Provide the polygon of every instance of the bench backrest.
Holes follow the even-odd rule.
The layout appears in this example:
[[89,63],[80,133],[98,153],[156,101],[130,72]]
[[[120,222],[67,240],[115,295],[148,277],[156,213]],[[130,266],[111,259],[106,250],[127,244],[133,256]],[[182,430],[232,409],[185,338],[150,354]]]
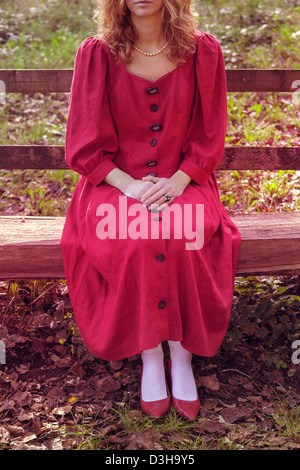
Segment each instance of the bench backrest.
[[[300,170],[300,151],[298,147],[234,146],[226,146],[223,160],[217,169],[224,170]],[[300,70],[291,69],[275,70],[243,69],[226,70],[228,92],[294,93],[297,100],[300,92]],[[69,93],[73,74],[73,69],[51,70],[46,69],[6,70],[2,69],[0,75],[1,91],[7,93]],[[8,145],[0,146],[0,169],[68,169],[65,159],[65,151],[62,145]]]

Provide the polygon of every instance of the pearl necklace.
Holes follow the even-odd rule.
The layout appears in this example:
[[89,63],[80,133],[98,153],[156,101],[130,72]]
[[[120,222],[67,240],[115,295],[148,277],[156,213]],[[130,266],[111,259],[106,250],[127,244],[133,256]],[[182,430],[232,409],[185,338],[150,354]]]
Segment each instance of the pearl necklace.
[[141,53],[147,56],[155,56],[159,54],[164,50],[165,50],[168,45],[168,41],[161,49],[156,52],[152,53],[150,53],[146,52],[135,46],[133,46],[135,50],[136,50]]

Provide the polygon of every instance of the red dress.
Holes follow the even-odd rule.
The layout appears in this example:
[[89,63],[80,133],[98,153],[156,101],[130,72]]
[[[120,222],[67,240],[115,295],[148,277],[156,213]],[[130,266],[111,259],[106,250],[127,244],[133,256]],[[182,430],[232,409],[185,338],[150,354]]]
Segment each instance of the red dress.
[[[117,62],[103,39],[90,37],[83,41],[77,52],[70,97],[66,139],[66,159],[71,169],[82,175],[73,193],[61,241],[61,247],[67,283],[76,321],[85,344],[93,355],[108,360],[122,359],[154,347],[166,340],[181,341],[184,348],[197,355],[213,356],[219,348],[227,330],[231,311],[236,265],[241,238],[240,233],[221,203],[214,171],[223,157],[227,120],[227,95],[225,65],[219,42],[211,34],[195,31],[196,52],[190,55],[187,62],[153,82],[129,73],[123,61]],[[177,196],[169,208],[159,213],[150,212],[137,200],[127,196],[102,180],[116,166],[138,180],[150,173],[162,177],[171,177],[179,168],[193,179],[181,196]],[[191,241],[192,227],[203,235],[191,249],[185,244]],[[169,211],[169,232],[163,230],[164,214]],[[154,231],[144,237],[145,220]],[[192,221],[190,228],[185,231],[184,221]],[[196,208],[205,210],[198,219]],[[177,211],[175,216],[171,211],[172,205]]]

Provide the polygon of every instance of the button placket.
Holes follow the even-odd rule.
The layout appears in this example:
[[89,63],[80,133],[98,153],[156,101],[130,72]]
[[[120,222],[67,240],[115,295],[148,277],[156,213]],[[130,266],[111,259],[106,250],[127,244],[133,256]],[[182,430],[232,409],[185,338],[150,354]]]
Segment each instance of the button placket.
[[[167,244],[166,240],[162,236],[162,227],[160,226],[158,233],[158,238],[155,244],[155,250],[153,254],[153,262],[159,264],[156,269],[156,290],[155,288],[156,295],[156,299],[157,311],[160,316],[161,320],[165,325],[166,330],[168,333],[169,325],[169,310],[168,306],[169,292],[169,282],[168,275],[169,269],[167,261]],[[156,237],[157,232],[155,232]],[[153,220],[153,217],[150,218]]]
[[[151,87],[147,90],[147,94],[151,97],[155,97],[157,99],[152,99],[152,103],[149,106],[149,108],[152,113],[156,113],[159,109],[159,105],[158,100],[156,96],[159,91],[158,87],[154,86],[152,87]],[[151,131],[156,133],[162,130],[162,125],[158,122],[154,123],[150,126]],[[157,146],[158,142],[157,138],[153,137],[150,141],[150,144],[153,149]],[[159,163],[154,159],[147,162],[146,161],[146,165],[150,167],[157,165]]]
[[[168,296],[168,269],[167,264],[164,263],[166,257],[162,252],[158,251],[155,256],[155,261],[162,264],[157,274],[158,278],[157,280],[159,287],[159,292],[157,300],[157,306],[158,310],[165,311],[164,315],[166,324],[166,331],[170,330],[169,329],[169,322],[167,304],[166,300]],[[155,122],[149,126],[152,132],[156,133],[161,131],[163,127],[161,123],[159,123],[159,119]],[[157,116],[159,109],[159,105],[157,100],[156,104],[154,99],[149,105],[149,110]],[[149,96],[157,95],[158,91],[158,87],[151,87],[147,92]],[[150,160],[145,164],[149,167],[154,167],[158,164],[157,160],[153,158],[153,160]],[[152,148],[156,147],[158,143],[158,139],[154,137],[149,141]],[[157,216],[152,219],[158,222],[162,220],[161,214]],[[165,247],[165,241],[162,240],[161,248]]]

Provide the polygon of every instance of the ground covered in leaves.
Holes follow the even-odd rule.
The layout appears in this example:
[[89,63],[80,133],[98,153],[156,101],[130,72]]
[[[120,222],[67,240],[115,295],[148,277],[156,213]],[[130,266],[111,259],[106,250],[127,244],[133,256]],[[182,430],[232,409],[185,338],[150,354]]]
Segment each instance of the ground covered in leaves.
[[[299,362],[300,346],[293,352],[292,344],[299,341],[300,323],[300,276],[289,279],[238,279],[236,285],[232,321],[220,353],[213,359],[194,357],[194,369],[202,406],[200,416],[192,423],[180,419],[172,410],[162,420],[153,420],[141,413],[139,402],[141,363],[139,356],[116,362],[102,361],[91,356],[86,350],[77,331],[64,281],[0,282],[0,360],[0,422],[0,449],[112,449],[116,450],[155,449],[195,450],[202,449],[300,449],[300,366],[291,360],[292,353]],[[208,31],[220,40],[227,68],[298,68],[299,32],[299,6],[292,0],[274,0],[271,11],[267,1],[197,1],[201,22],[199,29]],[[89,1],[1,1],[0,54],[3,68],[73,68],[76,50],[83,39],[94,33]],[[294,146],[299,144],[299,104],[290,94],[262,93],[229,93],[228,98],[229,120],[226,145]],[[0,110],[1,145],[64,145],[68,94],[36,95],[7,94]],[[29,171],[0,171],[0,214],[5,215],[65,215],[79,175],[63,171],[33,172]],[[264,172],[233,171],[226,174],[219,172],[221,199],[227,210],[238,211],[300,210],[299,173],[292,171]]]
[[300,366],[291,363],[289,367],[267,367],[263,359],[266,345],[258,336],[250,341],[243,337],[231,348],[224,348],[216,357],[208,359],[194,356],[193,363],[202,407],[199,417],[192,423],[179,418],[173,410],[160,420],[150,419],[141,412],[139,402],[141,363],[140,356],[135,356],[122,361],[109,362],[94,358],[87,352],[76,328],[66,287],[64,281],[36,281],[29,283],[21,282],[7,284],[3,282],[0,287],[0,339],[6,347],[5,363],[0,365],[0,449],[19,450],[97,449],[132,450],[168,450],[287,449],[300,449],[299,417],[300,401]]

